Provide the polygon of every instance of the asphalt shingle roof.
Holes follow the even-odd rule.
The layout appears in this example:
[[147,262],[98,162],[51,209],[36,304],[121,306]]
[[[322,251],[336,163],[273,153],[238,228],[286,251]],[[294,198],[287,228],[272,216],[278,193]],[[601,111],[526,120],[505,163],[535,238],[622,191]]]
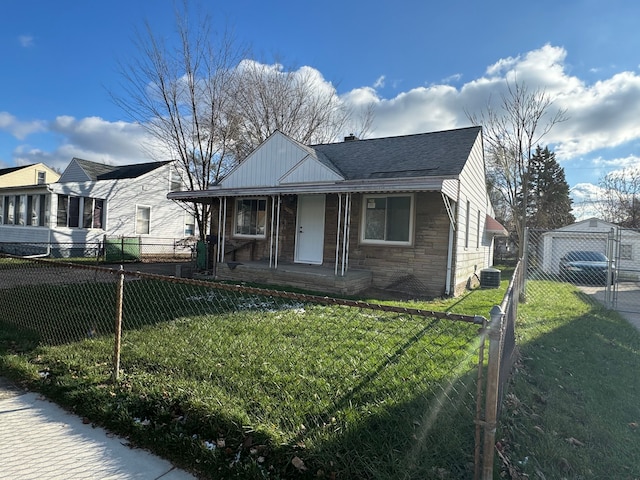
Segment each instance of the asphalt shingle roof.
[[419,177],[424,176],[452,176],[460,174],[482,127],[469,127],[460,129],[411,135],[363,140],[355,140],[329,144],[313,145],[312,148],[331,162],[335,167],[348,180]]
[[145,163],[120,166],[115,166],[102,164],[86,160],[75,158],[76,162],[80,165],[84,172],[89,176],[92,181],[136,178],[154,170],[170,162],[166,161]]

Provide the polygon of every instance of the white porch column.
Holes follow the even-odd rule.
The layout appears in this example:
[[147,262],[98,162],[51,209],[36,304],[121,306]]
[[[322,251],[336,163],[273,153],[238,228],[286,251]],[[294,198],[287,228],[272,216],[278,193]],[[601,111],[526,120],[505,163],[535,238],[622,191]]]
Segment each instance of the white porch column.
[[223,197],[219,197],[218,225],[218,236],[217,241],[218,243],[216,251],[218,263],[222,262],[221,253],[221,240],[223,244],[224,242],[222,235],[222,217],[223,201]]
[[335,265],[334,273],[337,277],[338,271],[339,260],[340,246],[340,235],[342,212],[342,194],[338,192],[338,210],[337,219],[336,242]]
[[226,227],[227,205],[227,197],[223,197],[223,204],[222,227],[222,232],[221,245],[219,246],[219,250],[221,255],[220,262],[224,263],[225,249]]
[[280,221],[281,201],[281,197],[280,193],[277,197],[277,207],[276,224],[275,247],[275,256],[274,267],[276,270],[278,265],[279,243],[279,231]]
[[348,270],[349,250],[350,220],[351,216],[351,193],[347,193],[345,198],[344,217],[343,242],[342,259],[342,263],[341,276],[344,276]]
[[272,268],[273,262],[273,257],[274,235],[274,226],[275,208],[276,196],[272,194],[271,199],[271,211],[270,234],[269,268]]

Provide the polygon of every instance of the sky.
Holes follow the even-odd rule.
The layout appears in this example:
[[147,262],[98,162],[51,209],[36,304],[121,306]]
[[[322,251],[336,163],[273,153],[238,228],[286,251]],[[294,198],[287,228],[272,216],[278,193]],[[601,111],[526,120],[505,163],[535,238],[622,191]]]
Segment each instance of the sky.
[[[375,118],[367,138],[428,132],[470,126],[469,114],[477,114],[505,94],[507,82],[524,82],[530,90],[541,89],[554,101],[550,110],[565,109],[567,120],[554,126],[541,142],[554,151],[570,185],[576,217],[587,216],[589,203],[597,197],[599,180],[609,172],[640,165],[640,36],[637,32],[640,3],[633,0],[540,0],[536,2],[387,0],[202,0],[199,6],[211,14],[214,31],[230,30],[239,42],[250,46],[254,58],[267,65],[280,61],[291,69],[309,68],[315,71],[319,88],[333,88],[347,105],[375,104]],[[0,168],[41,162],[62,171],[73,157],[114,164],[127,164],[154,160],[142,146],[144,133],[111,98],[124,95],[120,66],[137,57],[134,40],[147,21],[154,33],[171,41],[175,32],[174,0],[23,0],[3,3],[0,18]]]

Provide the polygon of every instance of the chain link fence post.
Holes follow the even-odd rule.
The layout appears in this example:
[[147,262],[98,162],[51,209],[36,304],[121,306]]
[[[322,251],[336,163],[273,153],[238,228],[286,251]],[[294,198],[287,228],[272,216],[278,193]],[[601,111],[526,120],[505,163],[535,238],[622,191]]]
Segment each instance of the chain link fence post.
[[494,447],[497,424],[497,417],[499,397],[499,386],[501,362],[502,344],[502,337],[504,317],[504,313],[501,307],[496,305],[491,309],[490,316],[491,319],[487,330],[489,339],[489,351],[486,390],[485,417],[484,426],[483,459],[482,465],[483,469],[482,480],[493,480]]
[[112,378],[114,382],[118,381],[119,377],[122,328],[123,295],[124,279],[124,269],[121,264],[118,273],[118,278],[116,296],[116,315],[115,322],[114,345],[114,368]]

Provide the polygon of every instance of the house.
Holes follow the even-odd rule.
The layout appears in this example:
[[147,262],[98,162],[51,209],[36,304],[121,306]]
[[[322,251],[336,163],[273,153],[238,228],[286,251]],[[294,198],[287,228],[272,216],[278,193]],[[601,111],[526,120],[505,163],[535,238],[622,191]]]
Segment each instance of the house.
[[486,190],[482,135],[480,126],[447,131],[365,140],[347,136],[344,142],[309,146],[302,145],[280,132],[275,132],[224,178],[208,190],[172,192],[167,196],[174,200],[208,202],[213,204],[212,237],[218,238],[216,278],[291,285],[316,290],[349,294],[370,290],[416,297],[430,297],[458,294],[478,278],[480,270],[492,264],[494,236],[507,234],[504,228],[492,218],[493,212]]
[[0,188],[16,186],[37,185],[43,185],[47,183],[57,181],[60,175],[56,172],[42,163],[38,163],[22,166],[0,169]]
[[[0,241],[6,252],[8,244],[13,244],[13,253],[69,256],[93,254],[88,251],[100,248],[106,237],[135,237],[139,244],[145,244],[144,253],[156,254],[175,245],[175,241],[194,234],[195,227],[192,215],[186,212],[182,205],[167,200],[166,196],[169,191],[182,189],[183,182],[173,162],[157,162],[118,166],[101,164],[74,157],[56,182],[44,184],[16,186],[0,188]],[[26,248],[30,252],[19,252]]]
[[540,236],[541,242],[534,243],[538,251],[537,257],[541,259],[541,268],[543,272],[550,274],[558,274],[560,259],[570,251],[597,251],[616,261],[617,277],[622,280],[628,279],[633,280],[640,278],[640,233],[633,230],[621,228],[616,225],[597,218],[590,218],[544,233]]

